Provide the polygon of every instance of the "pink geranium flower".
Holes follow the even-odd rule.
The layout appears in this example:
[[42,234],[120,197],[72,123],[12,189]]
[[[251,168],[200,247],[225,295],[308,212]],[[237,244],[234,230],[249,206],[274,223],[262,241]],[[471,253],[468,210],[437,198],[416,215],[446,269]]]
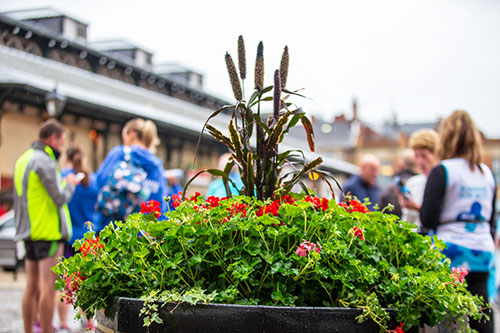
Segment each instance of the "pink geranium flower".
[[465,276],[469,275],[468,274],[468,272],[465,268],[459,269],[461,268],[452,267],[453,274],[452,275],[455,281],[455,283],[459,283],[457,282],[463,283]]
[[321,249],[321,245],[320,244],[316,244],[308,241],[303,240],[303,241],[297,249],[295,253],[302,257],[303,256],[307,256],[311,251],[315,251],[318,253],[320,253]]

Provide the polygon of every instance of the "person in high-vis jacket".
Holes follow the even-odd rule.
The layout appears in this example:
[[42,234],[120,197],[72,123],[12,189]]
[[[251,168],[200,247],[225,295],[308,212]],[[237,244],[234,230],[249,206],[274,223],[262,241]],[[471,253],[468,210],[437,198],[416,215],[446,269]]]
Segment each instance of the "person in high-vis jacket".
[[71,223],[67,203],[72,197],[75,187],[78,182],[74,175],[69,175],[63,182],[57,161],[65,139],[64,127],[57,120],[50,119],[42,124],[39,131],[39,140],[34,142],[31,147],[19,157],[15,164],[14,177],[14,202],[16,229],[15,240],[24,240],[26,249],[25,267],[27,280],[22,302],[23,321],[25,332],[31,332],[35,315],[37,301],[42,332],[52,332],[52,321],[55,304],[55,291],[54,284],[57,276],[49,269],[57,263],[57,258],[63,254],[63,244],[72,236]]

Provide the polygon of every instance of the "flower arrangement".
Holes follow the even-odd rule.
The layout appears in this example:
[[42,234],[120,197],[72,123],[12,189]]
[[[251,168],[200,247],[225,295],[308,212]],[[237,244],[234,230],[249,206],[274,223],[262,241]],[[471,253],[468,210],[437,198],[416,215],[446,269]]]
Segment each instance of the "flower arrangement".
[[[80,251],[74,256],[58,263],[53,269],[60,277],[56,285],[63,290],[63,300],[92,314],[98,309],[107,309],[115,297],[140,297],[145,300],[144,325],[161,321],[155,301],[297,306],[352,307],[363,309],[358,321],[373,320],[383,331],[398,332],[423,324],[435,325],[445,320],[454,321],[467,331],[467,318],[481,319],[484,302],[466,290],[463,271],[449,269],[449,261],[439,252],[445,245],[436,238],[424,237],[415,232],[412,225],[384,212],[370,212],[362,202],[349,198],[338,204],[335,199],[317,197],[305,187],[302,193],[292,193],[291,189],[313,170],[331,186],[328,174],[316,169],[321,163],[321,157],[306,163],[300,151],[279,151],[278,146],[288,131],[300,121],[306,132],[310,148],[314,151],[314,138],[311,124],[301,109],[288,102],[288,98],[299,93],[286,89],[289,55],[285,46],[279,69],[275,71],[273,86],[263,86],[263,43],[258,45],[255,69],[255,91],[246,102],[244,95],[244,83],[247,73],[243,38],[238,39],[238,72],[229,53],[225,58],[236,104],[224,107],[212,114],[204,127],[216,139],[230,149],[232,157],[223,170],[209,169],[204,171],[223,178],[229,197],[203,197],[198,193],[189,197],[179,195],[173,197],[175,210],[168,212],[166,220],[158,221],[160,214],[158,202],[144,202],[140,213],[131,214],[126,221],[116,221],[103,229],[98,236],[91,231],[74,245]],[[226,135],[209,124],[209,120],[225,110],[233,112]],[[239,195],[232,197],[229,190],[229,171],[236,166],[239,170],[244,186]],[[261,103],[272,102],[273,112],[265,121],[260,111]],[[390,316],[387,308],[394,309],[399,326],[389,328]],[[286,165],[291,171],[283,173]]]
[[[444,245],[441,241],[417,234],[410,223],[398,221],[396,216],[377,212],[368,212],[361,203],[352,199],[348,205],[338,204],[333,200],[292,193],[264,201],[245,196],[230,198],[202,197],[197,194],[183,201],[178,197],[175,202],[177,209],[169,213],[167,221],[158,221],[153,210],[148,209],[155,203],[148,203],[142,213],[132,214],[126,222],[117,222],[106,227],[97,239],[91,231],[85,240],[79,241],[81,252],[57,265],[54,270],[61,276],[58,287],[63,288],[65,302],[81,308],[91,315],[96,308],[106,308],[114,297],[132,297],[179,302],[207,302],[256,305],[354,307],[364,309],[358,320],[374,320],[383,330],[389,330],[387,307],[396,310],[396,320],[408,328],[425,323],[434,325],[448,318],[460,322],[466,331],[466,317],[480,318],[482,302],[466,290],[463,277],[466,273],[460,270],[450,270],[448,261],[439,251]],[[152,314],[146,323],[161,320]],[[357,207],[357,211],[351,211],[350,207]]]

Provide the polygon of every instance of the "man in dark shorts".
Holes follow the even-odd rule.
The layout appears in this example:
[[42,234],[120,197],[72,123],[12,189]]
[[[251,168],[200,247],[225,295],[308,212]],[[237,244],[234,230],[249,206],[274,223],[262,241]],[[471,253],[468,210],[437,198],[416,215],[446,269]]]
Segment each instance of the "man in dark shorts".
[[54,284],[57,276],[49,269],[57,263],[57,258],[63,254],[63,243],[71,237],[71,223],[67,203],[72,197],[75,186],[78,182],[72,174],[62,181],[57,161],[65,139],[64,129],[60,123],[53,119],[49,119],[40,126],[39,138],[16,162],[14,174],[14,203],[16,227],[16,235],[15,240],[24,240],[27,254],[25,264],[27,280],[22,302],[23,321],[25,332],[31,332],[38,302],[38,306],[42,332],[52,332],[52,322],[55,305],[55,291]]

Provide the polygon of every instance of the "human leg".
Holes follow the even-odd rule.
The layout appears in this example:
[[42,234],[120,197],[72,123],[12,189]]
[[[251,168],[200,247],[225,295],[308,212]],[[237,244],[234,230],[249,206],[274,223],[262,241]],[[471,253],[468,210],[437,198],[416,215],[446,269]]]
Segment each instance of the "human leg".
[[52,332],[52,323],[55,304],[55,299],[56,293],[54,285],[57,278],[57,275],[50,270],[53,266],[57,264],[57,258],[62,255],[63,245],[62,243],[58,244],[56,253],[51,256],[41,259],[39,263],[40,277],[40,298],[39,302],[40,318],[42,328],[42,332]]
[[56,306],[59,318],[60,324],[60,328],[68,328],[67,322],[67,318],[70,305],[68,304],[64,304],[61,300],[61,293],[59,290],[56,294]]
[[[489,274],[486,272],[469,272],[465,278],[467,282],[467,289],[474,295],[482,296],[487,305],[489,301],[487,283]],[[490,318],[490,320],[485,322],[482,320],[482,322],[470,320],[470,327],[476,330],[480,333],[494,333],[493,316],[491,309],[488,309],[487,314]]]
[[[59,319],[60,323],[60,329],[68,329],[67,318],[70,306],[72,305],[66,304],[61,300],[62,292],[58,290],[56,297],[56,306]],[[72,246],[67,243],[64,243],[63,248],[64,259],[68,259],[74,255],[75,255],[75,252]]]
[[39,291],[39,269],[38,262],[34,260],[27,259],[25,260],[26,280],[26,287],[23,295],[22,302],[22,313],[24,328],[25,333],[31,333],[34,320],[37,315],[36,311],[37,307],[37,299]]

